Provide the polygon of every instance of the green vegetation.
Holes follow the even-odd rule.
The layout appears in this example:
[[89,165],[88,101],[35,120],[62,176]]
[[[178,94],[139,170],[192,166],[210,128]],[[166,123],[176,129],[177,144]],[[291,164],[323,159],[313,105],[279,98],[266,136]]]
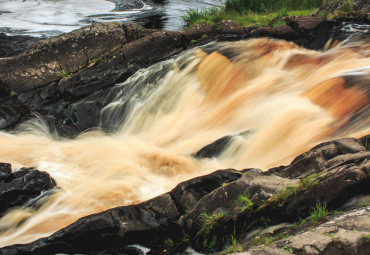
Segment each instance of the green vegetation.
[[58,73],[57,72],[57,76],[63,78],[69,78],[71,76],[70,73],[66,72],[68,71],[62,70]]
[[286,246],[282,247],[281,249],[290,253],[293,253],[294,250],[292,250],[294,249]]
[[231,240],[231,244],[226,248],[225,253],[228,254],[228,253],[241,252],[243,251],[243,248],[240,244],[236,239],[235,236],[232,236]]
[[197,236],[202,236],[203,238],[203,247],[208,250],[212,249],[216,243],[218,237],[214,234],[212,234],[213,231],[219,222],[219,221],[225,217],[225,213],[219,213],[211,215],[208,214],[204,212],[200,214],[202,227],[200,227],[202,228],[198,231]]
[[170,248],[174,246],[174,243],[172,239],[171,238],[167,238],[163,243],[163,244],[166,248]]
[[328,211],[326,207],[326,203],[325,202],[322,206],[320,202],[317,202],[315,207],[313,211],[310,213],[311,217],[311,220],[316,223],[322,222],[322,221],[326,220]]
[[319,183],[319,178],[318,180],[319,174],[314,173],[306,177],[301,179],[299,185],[298,189],[307,189],[311,188],[315,186]]
[[182,17],[187,27],[195,24],[206,23],[213,25],[222,20],[233,20],[242,25],[257,25],[261,26],[270,25],[276,26],[284,23],[282,18],[286,16],[292,16],[309,15],[317,8],[333,0],[226,0],[222,6],[218,8],[214,7],[209,9],[203,10],[190,9],[185,16]]
[[243,212],[252,210],[253,208],[253,204],[251,200],[250,199],[250,195],[248,194],[244,195],[240,195],[234,203],[235,205],[239,205],[239,213],[243,213]]
[[13,91],[10,92],[10,96],[14,97],[12,96],[17,96],[17,93]]
[[366,243],[370,243],[370,234],[368,235],[363,236],[363,238]]
[[370,135],[366,135],[368,136],[362,137],[363,138],[359,139],[359,143],[364,147],[365,147],[365,149],[370,151]]

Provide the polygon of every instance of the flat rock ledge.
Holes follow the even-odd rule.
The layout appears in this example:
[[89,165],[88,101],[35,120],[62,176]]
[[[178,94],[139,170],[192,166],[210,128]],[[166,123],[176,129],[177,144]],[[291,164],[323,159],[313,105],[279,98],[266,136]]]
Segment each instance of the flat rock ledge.
[[[323,143],[294,159],[290,165],[273,168],[265,172],[255,169],[247,169],[240,171],[231,169],[219,171],[181,183],[172,191],[137,205],[119,207],[82,218],[52,235],[29,244],[11,246],[0,249],[0,254],[52,254],[56,253],[79,254],[144,254],[132,245],[139,245],[147,247],[152,250],[147,254],[189,254],[195,250],[206,253],[226,254],[235,251],[229,248],[238,243],[238,251],[246,251],[240,254],[365,254],[369,249],[370,217],[370,153],[356,139],[347,138]],[[311,214],[319,205],[325,205],[328,211],[326,216],[315,220]]]

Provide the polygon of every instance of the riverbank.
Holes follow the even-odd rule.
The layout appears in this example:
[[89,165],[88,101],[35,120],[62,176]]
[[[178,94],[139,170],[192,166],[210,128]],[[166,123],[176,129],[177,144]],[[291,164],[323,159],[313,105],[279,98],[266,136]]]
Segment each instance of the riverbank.
[[[52,253],[119,254],[143,254],[143,250],[136,245],[144,246],[152,250],[147,254],[194,254],[198,252],[222,254],[242,251],[252,254],[365,254],[369,249],[369,198],[370,166],[369,137],[360,139],[346,138],[325,142],[301,153],[288,165],[266,169],[222,170],[182,182],[169,192],[144,202],[118,207],[84,217],[51,235],[23,245],[13,245],[0,249],[0,254],[48,254]],[[240,47],[228,48],[224,45],[218,46],[212,42],[237,41],[243,39],[255,39],[255,46],[262,46],[251,53],[251,63],[270,54],[294,49],[297,53],[283,65],[285,71],[311,64],[310,71],[321,65],[336,61],[335,56],[348,56],[346,50],[350,49],[363,59],[368,59],[368,36],[369,14],[352,12],[329,19],[311,16],[284,18],[285,24],[276,26],[242,26],[232,21],[220,21],[214,25],[206,24],[196,25],[179,32],[148,29],[136,24],[100,23],[49,39],[39,41],[20,54],[0,59],[0,83],[1,87],[0,128],[12,134],[4,134],[3,142],[27,131],[21,128],[37,114],[50,126],[49,134],[43,133],[41,140],[53,133],[55,138],[41,144],[37,150],[28,149],[29,154],[47,150],[52,143],[69,144],[66,138],[73,138],[84,132],[99,129],[113,142],[120,137],[114,135],[130,112],[129,103],[122,103],[123,99],[144,97],[143,105],[150,104],[144,94],[169,70],[184,70],[193,57],[190,53],[177,62],[165,62],[157,67],[153,76],[146,76],[145,86],[140,87],[140,76],[131,77],[134,73],[161,61],[172,59],[182,52],[201,46],[194,54],[197,58],[211,56],[205,63],[211,64],[213,60],[222,65],[238,56]],[[18,206],[24,206],[37,213],[58,190],[58,181],[46,174],[30,169],[17,170],[4,163],[0,168],[1,198],[8,207],[2,208],[2,212]],[[361,125],[366,126],[369,111],[366,68],[361,71],[338,74],[345,84],[335,83],[338,93],[344,93],[346,101],[354,97],[361,104],[341,109],[317,102],[320,108],[325,108],[342,121],[330,126],[338,136],[354,127],[359,119],[365,120]],[[160,171],[169,171],[190,158],[202,161],[219,156],[233,139],[246,139],[254,130],[244,130],[240,133],[228,134],[195,151],[180,163],[166,153],[164,162],[158,164],[156,154],[149,154],[148,165],[164,164]],[[215,109],[223,102],[230,102],[221,98],[204,98]],[[128,162],[134,146],[118,157]],[[250,63],[248,75],[255,75],[262,66],[253,67]],[[14,231],[8,225],[0,224],[2,233]],[[135,189],[127,189],[124,193],[141,193],[139,186]],[[170,127],[161,125],[160,133],[169,132]],[[316,100],[311,89],[306,97],[312,101]],[[156,116],[151,109],[140,116]],[[78,144],[72,144],[65,155],[72,155],[72,149]],[[170,95],[158,93],[160,102]],[[25,226],[29,219],[25,218],[17,227]],[[140,161],[140,171],[145,168],[146,161]],[[365,31],[356,36],[354,28]],[[164,107],[159,117],[170,111]],[[164,172],[160,172],[156,178],[167,176]],[[118,181],[119,175],[107,179]],[[108,105],[115,108],[107,114]],[[304,132],[299,131],[296,137],[301,138]],[[336,45],[344,51],[335,52]],[[235,81],[246,78],[240,74]],[[92,137],[97,141],[103,134]],[[277,89],[265,87],[272,93]],[[175,126],[181,116],[171,123]],[[92,190],[88,197],[97,195]],[[268,161],[267,152],[262,157]],[[98,172],[109,171],[103,167]],[[235,65],[230,72],[237,72]],[[24,162],[35,162],[27,158]],[[64,161],[72,160],[67,156]],[[114,149],[119,150],[121,144]]]

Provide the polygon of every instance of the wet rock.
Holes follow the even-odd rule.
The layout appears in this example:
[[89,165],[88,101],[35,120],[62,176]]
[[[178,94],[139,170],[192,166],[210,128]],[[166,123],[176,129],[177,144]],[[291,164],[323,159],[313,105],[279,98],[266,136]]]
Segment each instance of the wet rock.
[[33,37],[27,36],[8,36],[3,33],[0,33],[0,58],[6,57],[10,57],[21,53],[25,51],[34,43],[40,40],[41,39]]
[[197,158],[207,158],[218,157],[229,143],[231,140],[233,136],[225,136],[208,145],[207,145],[194,154],[194,157]]
[[23,115],[27,113],[28,111],[22,107],[22,106],[15,96],[10,96],[12,97],[8,97],[0,99],[0,129],[5,129],[12,128],[16,125]]
[[192,179],[188,181],[183,182],[177,185],[170,193],[177,205],[181,213],[188,211],[203,197],[223,185],[225,185],[238,179],[243,175],[240,171],[229,169],[227,170],[220,170],[210,174]]
[[123,11],[133,9],[139,9],[143,7],[144,5],[144,3],[142,1],[138,0],[114,0],[115,4],[116,2],[116,9],[115,7],[114,11]]
[[2,214],[8,210],[15,207],[24,205],[27,202],[41,195],[48,190],[49,190],[56,186],[55,181],[50,177],[48,173],[39,171],[34,169],[23,168],[15,172],[11,173],[11,169],[9,164],[1,163],[0,166],[0,214]]
[[137,205],[114,208],[101,213],[92,215],[82,218],[76,222],[48,237],[26,245],[15,245],[11,247],[0,249],[0,254],[8,254],[12,252],[15,254],[36,254],[71,253],[106,253],[111,254],[116,249],[125,247],[129,245],[138,244],[145,246],[155,246],[163,242],[164,236],[178,231],[178,226],[173,222],[180,216],[170,195],[165,194],[149,201]]

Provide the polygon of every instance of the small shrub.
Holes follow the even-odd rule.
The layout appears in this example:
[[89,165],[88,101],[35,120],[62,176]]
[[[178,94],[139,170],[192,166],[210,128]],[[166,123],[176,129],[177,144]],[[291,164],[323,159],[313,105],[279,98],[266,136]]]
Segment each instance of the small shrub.
[[322,206],[320,202],[317,202],[315,207],[313,211],[310,213],[312,221],[316,223],[321,222],[325,220],[326,220],[328,211],[327,212],[326,204],[325,202]]
[[10,94],[11,97],[16,96],[17,96],[17,93],[13,91],[11,91]]

